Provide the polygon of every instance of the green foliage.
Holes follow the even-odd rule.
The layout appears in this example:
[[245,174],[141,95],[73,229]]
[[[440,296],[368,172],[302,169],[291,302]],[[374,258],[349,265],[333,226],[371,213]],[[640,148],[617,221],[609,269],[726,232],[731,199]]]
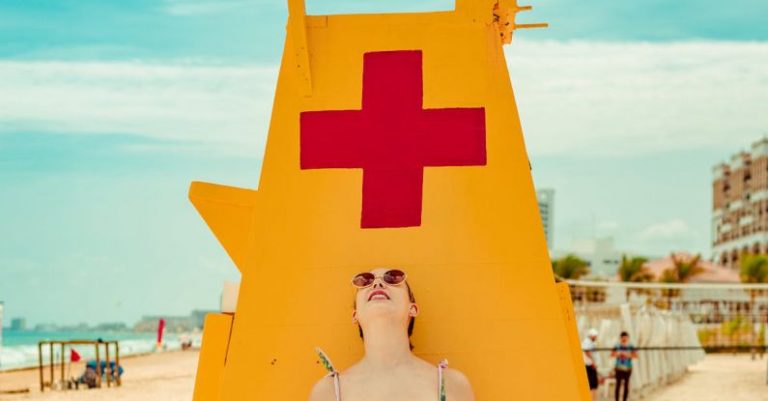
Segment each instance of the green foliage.
[[700,343],[704,346],[710,345],[710,341],[711,341],[713,340],[711,339],[716,337],[716,333],[712,330],[699,330],[698,333],[697,332]]
[[685,260],[684,258],[679,258],[672,253],[671,258],[674,264],[673,268],[678,278],[678,282],[685,283],[689,281],[694,276],[704,271],[703,267],[700,264],[701,260],[701,256],[699,253],[689,260]]
[[[679,279],[677,274],[674,268],[670,268],[663,271],[658,281],[664,283],[678,283]],[[668,298],[668,301],[666,307],[669,308],[671,307],[671,298],[679,296],[680,290],[676,288],[668,288],[661,291],[662,295]]]
[[576,280],[590,273],[590,271],[588,262],[572,254],[569,254],[564,257],[553,261],[552,264],[554,274],[563,279],[569,279]]
[[721,332],[726,335],[731,337],[738,333],[744,324],[744,320],[740,315],[734,319],[722,323],[721,328]]
[[768,279],[768,257],[765,255],[750,255],[746,254],[741,257],[740,276],[743,283],[765,283]]
[[701,256],[699,253],[689,260],[687,260],[672,253],[671,258],[673,263],[672,267],[663,271],[658,281],[665,283],[686,283],[693,277],[703,272],[704,268],[700,264],[701,260]]
[[649,259],[642,257],[635,257],[629,258],[625,255],[622,255],[621,265],[619,267],[618,272],[621,282],[647,282],[652,281],[653,277],[652,273],[648,269],[645,265]]
[[765,330],[762,324],[759,332],[755,333],[747,317],[739,316],[733,319],[722,322],[719,326],[700,327],[697,332],[700,342],[705,348],[715,348],[721,350],[726,350],[730,347],[738,347],[753,346],[762,344],[765,337]]
[[663,271],[661,275],[658,280],[659,282],[666,283],[678,283],[679,279],[676,273],[673,268],[671,268]]

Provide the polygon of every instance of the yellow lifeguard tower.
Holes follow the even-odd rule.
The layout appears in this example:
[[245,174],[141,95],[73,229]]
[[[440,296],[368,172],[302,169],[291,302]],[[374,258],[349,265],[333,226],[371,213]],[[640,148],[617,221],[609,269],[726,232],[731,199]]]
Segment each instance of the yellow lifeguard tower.
[[390,265],[406,271],[422,309],[413,339],[416,354],[432,362],[445,358],[468,376],[480,401],[516,400],[587,401],[589,394],[567,289],[554,284],[515,101],[502,48],[517,27],[514,14],[525,9],[513,0],[457,0],[455,11],[425,13],[306,16],[303,0],[288,0],[289,16],[287,37],[259,188],[254,190],[194,182],[189,197],[243,274],[235,313],[208,315],[195,390],[196,401],[277,400],[306,400],[313,383],[325,374],[313,351],[319,345],[342,370],[361,356],[363,346],[349,317],[353,293],[349,280],[355,273]]

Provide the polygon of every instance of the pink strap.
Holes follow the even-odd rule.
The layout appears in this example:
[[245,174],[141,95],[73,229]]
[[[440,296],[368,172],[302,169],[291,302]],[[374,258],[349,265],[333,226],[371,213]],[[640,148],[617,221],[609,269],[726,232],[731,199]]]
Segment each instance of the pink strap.
[[333,378],[336,401],[341,401],[340,382],[340,377],[338,372],[334,371],[329,374]]

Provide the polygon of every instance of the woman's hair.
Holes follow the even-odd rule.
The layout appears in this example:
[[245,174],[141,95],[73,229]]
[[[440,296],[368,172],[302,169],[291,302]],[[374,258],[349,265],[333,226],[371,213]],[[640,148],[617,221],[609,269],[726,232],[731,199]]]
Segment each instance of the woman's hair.
[[[406,280],[404,283],[406,287],[408,294],[409,300],[412,304],[416,302],[415,297],[409,284]],[[410,338],[413,332],[415,323],[415,317],[411,317],[409,323],[407,331],[408,337]],[[360,338],[363,339],[364,335],[362,328],[358,322],[358,327]],[[357,309],[356,308],[356,297],[353,301],[353,308]],[[415,347],[409,342],[409,344],[411,350]]]

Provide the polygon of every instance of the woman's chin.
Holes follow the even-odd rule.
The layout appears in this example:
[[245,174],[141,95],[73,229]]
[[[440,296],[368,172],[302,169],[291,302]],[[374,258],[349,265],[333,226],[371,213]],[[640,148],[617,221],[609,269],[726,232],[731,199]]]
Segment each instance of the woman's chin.
[[389,309],[393,309],[394,306],[392,302],[388,300],[371,300],[366,303],[366,308],[371,308],[380,309],[385,308]]
[[370,301],[365,306],[365,311],[362,313],[371,317],[390,317],[397,314],[397,309],[393,303],[386,301]]

